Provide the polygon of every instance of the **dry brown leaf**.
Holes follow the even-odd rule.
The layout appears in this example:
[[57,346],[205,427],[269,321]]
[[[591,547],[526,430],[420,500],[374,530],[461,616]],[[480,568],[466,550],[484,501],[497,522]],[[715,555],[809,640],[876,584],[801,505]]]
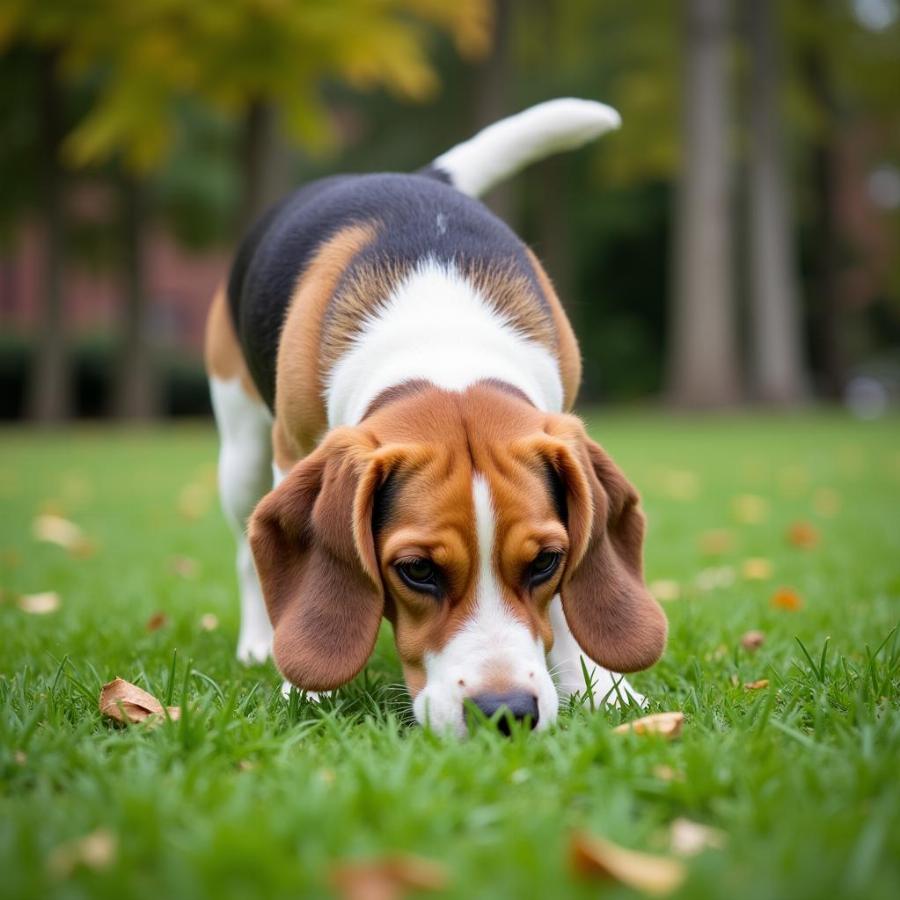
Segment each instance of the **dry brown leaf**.
[[20,609],[29,614],[42,615],[51,613],[57,611],[61,604],[61,600],[60,596],[57,592],[49,591],[40,593],[21,595],[16,602]]
[[680,586],[678,582],[670,579],[660,579],[650,583],[647,588],[657,601],[664,602],[668,602],[678,600],[681,594]]
[[741,571],[742,577],[746,580],[766,580],[772,577],[773,571],[773,567],[771,561],[765,558],[759,557],[746,559],[741,566]]
[[44,513],[37,516],[33,522],[32,533],[36,540],[55,544],[67,550],[71,555],[81,558],[86,558],[95,552],[96,546],[84,533],[78,525],[58,515]]
[[16,750],[14,753],[14,761],[17,765],[22,766],[26,766],[28,759],[27,754],[21,750]]
[[181,556],[174,556],[169,561],[170,570],[181,577],[190,580],[195,578],[199,571],[199,564],[196,560],[189,557]]
[[445,889],[448,883],[448,875],[444,866],[434,861],[410,855],[397,855],[376,859],[339,863],[331,869],[330,880],[337,892],[346,900],[397,900],[411,891],[440,891]]
[[219,619],[214,613],[206,613],[200,617],[200,628],[206,631],[215,631],[219,626]]
[[819,533],[815,527],[810,523],[805,521],[799,521],[792,524],[789,528],[786,536],[789,543],[796,547],[803,549],[810,549],[816,546],[819,542],[820,538]]
[[799,611],[803,606],[803,600],[797,592],[790,588],[782,587],[775,591],[770,600],[771,605],[776,608],[787,611]]
[[632,732],[638,734],[656,734],[671,740],[680,735],[684,721],[684,714],[678,710],[651,714],[629,722],[623,723],[613,729],[613,733],[622,734]]
[[750,691],[759,690],[768,687],[769,683],[769,679],[759,679],[754,681],[745,683],[743,685],[745,690]]
[[745,649],[752,651],[759,649],[765,643],[765,635],[762,631],[756,630],[752,630],[745,633],[741,639],[741,646]]
[[77,867],[82,866],[97,871],[107,869],[116,859],[118,844],[116,836],[107,829],[100,828],[89,834],[60,845],[51,852],[47,861],[49,871],[55,878],[67,878]]
[[735,497],[732,502],[732,512],[735,520],[742,524],[759,524],[767,518],[769,510],[769,503],[765,498],[752,494],[744,494]]
[[723,847],[725,843],[725,836],[724,832],[706,825],[679,816],[670,824],[670,845],[672,852],[679,856],[686,857],[694,856],[706,849],[717,849]]
[[655,777],[662,781],[669,782],[685,782],[685,777],[684,773],[676,770],[672,767],[665,764],[654,766],[653,773]]
[[612,879],[628,886],[653,895],[665,895],[677,889],[685,879],[687,872],[684,864],[676,860],[629,850],[604,839],[582,832],[576,832],[570,839],[570,859],[572,869],[582,877]]
[[164,627],[168,624],[169,619],[166,613],[161,611],[157,611],[149,617],[145,625],[146,632],[154,632]]
[[[124,724],[138,723],[151,719],[163,722],[165,714],[162,704],[153,696],[139,687],[120,678],[103,686],[99,700],[99,706],[102,714]],[[178,720],[181,711],[179,707],[167,707],[169,718]]]
[[704,554],[711,555],[721,555],[730,551],[734,545],[734,537],[732,533],[726,529],[714,529],[703,533],[699,536],[698,543],[701,550]]

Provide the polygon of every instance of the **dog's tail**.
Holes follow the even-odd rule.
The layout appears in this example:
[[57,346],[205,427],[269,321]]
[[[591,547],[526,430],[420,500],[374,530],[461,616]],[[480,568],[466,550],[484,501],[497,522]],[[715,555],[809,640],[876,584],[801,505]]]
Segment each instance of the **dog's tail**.
[[446,179],[461,192],[477,198],[497,184],[530,164],[553,154],[578,148],[608,131],[618,128],[621,122],[620,116],[613,108],[598,102],[572,98],[561,98],[542,103],[493,124],[436,158],[422,173]]

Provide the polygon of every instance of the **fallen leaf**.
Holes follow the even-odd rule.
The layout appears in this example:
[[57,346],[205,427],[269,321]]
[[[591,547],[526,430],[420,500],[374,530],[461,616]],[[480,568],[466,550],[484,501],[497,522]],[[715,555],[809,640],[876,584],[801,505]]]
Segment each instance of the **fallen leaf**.
[[17,601],[17,605],[26,613],[39,615],[48,614],[57,611],[61,604],[60,594],[50,591],[40,593],[21,595]]
[[698,543],[701,551],[707,555],[721,555],[726,553],[732,549],[734,545],[734,537],[731,532],[725,529],[715,529],[704,532],[699,536]]
[[650,592],[657,601],[664,602],[673,601],[679,599],[681,592],[680,586],[677,581],[666,579],[662,579],[654,581],[648,585]]
[[16,750],[14,754],[14,761],[17,765],[22,766],[26,766],[28,758],[25,752],[21,750]]
[[145,625],[146,632],[154,632],[162,628],[167,625],[169,620],[167,614],[161,611],[158,611],[149,617]]
[[666,495],[672,499],[683,501],[690,501],[696,498],[699,490],[699,477],[694,473],[687,470],[664,470],[657,473],[660,490]]
[[195,482],[184,486],[179,494],[177,505],[178,510],[182,517],[189,520],[197,520],[204,516],[211,504],[212,496],[212,490],[205,483]]
[[765,498],[752,494],[743,494],[734,498],[732,502],[732,512],[736,521],[742,524],[759,524],[767,518],[769,510],[769,503]]
[[688,857],[694,856],[706,849],[717,849],[723,847],[725,843],[725,833],[719,830],[683,817],[674,819],[670,826],[670,848],[677,856]]
[[607,840],[582,832],[576,832],[570,839],[570,858],[572,870],[583,877],[610,879],[652,895],[662,895],[670,893],[678,888],[686,877],[686,868],[680,861],[626,849]]
[[170,570],[181,577],[190,580],[195,578],[199,571],[199,563],[194,559],[183,556],[174,556],[169,561]]
[[36,516],[32,528],[33,535],[37,540],[55,544],[65,549],[74,556],[81,558],[85,558],[93,554],[96,548],[93,542],[87,537],[79,526],[61,516],[47,513]]
[[681,732],[684,721],[684,714],[678,710],[652,714],[624,723],[613,728],[613,733],[622,734],[632,732],[639,734],[658,734],[669,740],[676,738]]
[[799,521],[792,524],[789,528],[786,536],[789,543],[796,547],[804,549],[810,549],[816,546],[819,542],[820,537],[818,532],[813,525],[805,521]]
[[782,587],[775,591],[770,600],[771,605],[775,608],[787,611],[799,611],[804,606],[803,601],[797,592],[790,588]]
[[735,580],[735,573],[733,567],[729,566],[720,566],[703,569],[699,572],[695,578],[695,583],[698,589],[705,592],[720,588],[731,586]]
[[398,855],[376,859],[341,863],[331,868],[330,875],[331,884],[345,900],[392,900],[403,897],[411,891],[440,891],[445,889],[448,883],[447,871],[444,866],[434,861],[409,855]]
[[771,561],[765,558],[758,557],[745,560],[741,567],[741,575],[746,580],[767,580],[771,578],[773,573],[773,567]]
[[200,628],[206,631],[215,631],[219,626],[219,619],[214,613],[206,613],[200,617]]
[[118,844],[116,836],[107,829],[100,828],[87,835],[59,845],[49,855],[47,864],[50,872],[56,878],[67,878],[77,867],[82,866],[97,871],[105,870],[115,861]]
[[747,691],[761,690],[769,686],[769,679],[760,679],[755,681],[744,683],[743,687]]
[[756,630],[752,630],[745,633],[741,638],[741,646],[745,649],[752,651],[759,649],[765,643],[765,635],[762,631]]
[[656,765],[653,770],[654,776],[660,780],[667,782],[684,782],[685,778],[684,773],[676,770],[670,766],[666,765]]
[[[142,689],[120,678],[115,680],[103,686],[99,700],[99,707],[102,714],[124,724],[139,723],[154,718],[161,722],[165,717],[164,707],[155,697]],[[181,712],[179,707],[168,707],[169,718],[178,719]]]
[[827,487],[817,488],[813,495],[812,502],[814,511],[822,517],[831,518],[835,516],[839,513],[841,506],[841,499],[840,494],[835,490]]
[[253,761],[245,759],[241,759],[237,764],[238,771],[250,771],[256,768],[257,764]]

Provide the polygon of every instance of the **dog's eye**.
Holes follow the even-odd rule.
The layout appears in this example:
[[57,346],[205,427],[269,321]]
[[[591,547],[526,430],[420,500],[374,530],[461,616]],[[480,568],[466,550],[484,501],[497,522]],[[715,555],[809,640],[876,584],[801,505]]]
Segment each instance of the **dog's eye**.
[[548,580],[556,570],[558,566],[562,556],[559,552],[550,550],[544,550],[535,557],[530,567],[529,574],[529,581],[532,586],[538,585]]
[[438,573],[434,564],[426,559],[413,559],[400,562],[395,565],[396,570],[406,585],[414,590],[435,594],[438,594]]

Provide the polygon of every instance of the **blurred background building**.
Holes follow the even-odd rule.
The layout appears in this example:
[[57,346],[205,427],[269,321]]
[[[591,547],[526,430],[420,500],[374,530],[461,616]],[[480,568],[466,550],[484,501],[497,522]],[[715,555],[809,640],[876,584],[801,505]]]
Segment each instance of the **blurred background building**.
[[574,321],[586,360],[582,402],[652,400],[687,408],[779,407],[846,400],[862,415],[877,415],[895,402],[900,378],[900,12],[897,0],[454,0],[140,0],[127,4],[103,0],[0,0],[0,418],[56,422],[79,416],[149,417],[206,413],[209,408],[200,355],[206,306],[226,272],[238,235],[268,204],[294,186],[333,171],[413,170],[487,123],[536,102],[565,94],[600,99],[620,109],[624,128],[585,150],[546,161],[498,189],[487,201],[542,257]]

